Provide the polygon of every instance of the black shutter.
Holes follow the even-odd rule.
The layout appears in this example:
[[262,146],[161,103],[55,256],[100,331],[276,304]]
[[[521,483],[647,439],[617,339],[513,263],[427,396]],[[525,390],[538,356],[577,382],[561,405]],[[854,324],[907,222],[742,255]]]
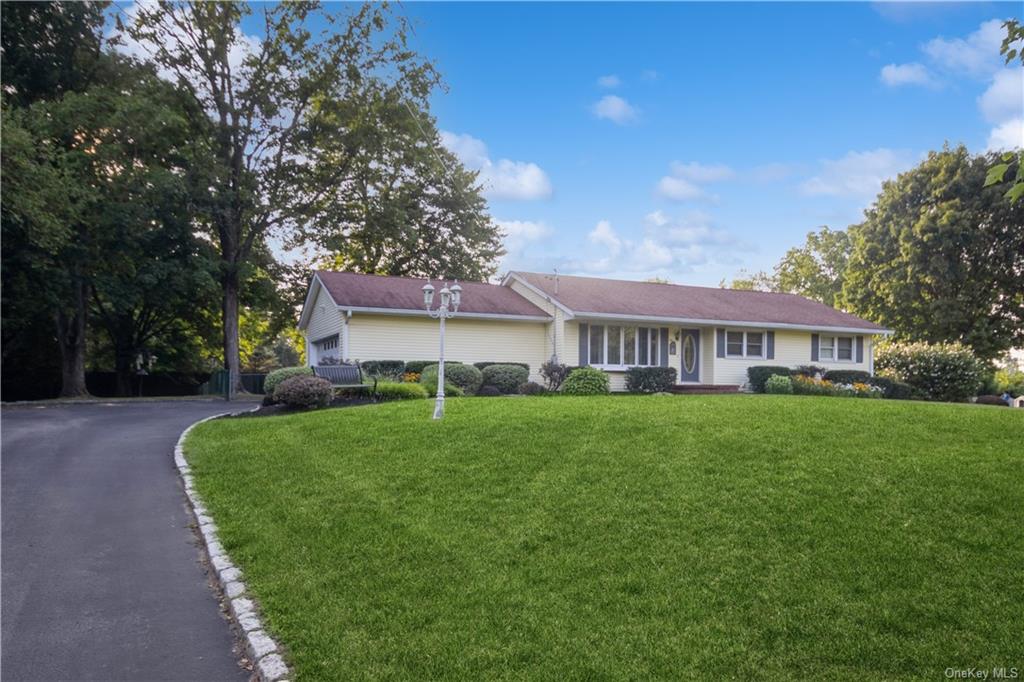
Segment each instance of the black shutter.
[[767,331],[766,336],[766,359],[774,359],[775,355],[774,350],[774,342],[775,340],[774,331]]
[[663,327],[660,331],[660,367],[668,367],[668,361],[669,329]]
[[725,330],[719,327],[716,331],[716,357],[721,358],[725,358],[726,344]]
[[819,359],[819,334],[811,334],[811,361],[816,363]]
[[585,366],[589,364],[588,352],[589,346],[589,325],[585,323],[579,323],[579,356],[578,360],[579,366]]
[[864,360],[864,336],[861,335],[856,337],[856,362],[861,364]]

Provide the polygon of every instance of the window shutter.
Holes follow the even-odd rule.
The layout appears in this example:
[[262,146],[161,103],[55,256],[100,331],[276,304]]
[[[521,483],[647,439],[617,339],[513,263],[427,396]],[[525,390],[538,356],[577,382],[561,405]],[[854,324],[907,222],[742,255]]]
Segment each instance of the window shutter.
[[819,334],[811,334],[811,361],[816,363],[819,359]]
[[864,336],[860,335],[856,337],[856,362],[861,364],[864,360]]
[[775,355],[774,350],[774,342],[775,340],[774,331],[766,331],[766,359],[774,359]]
[[668,362],[669,328],[662,327],[660,330],[660,349],[659,358],[661,367],[667,367],[669,363]]
[[716,357],[721,358],[725,357],[726,344],[725,341],[725,329],[721,328],[716,328]]
[[579,326],[579,359],[578,357],[579,366],[585,366],[589,364],[588,352],[589,346],[589,325],[585,323],[580,323]]

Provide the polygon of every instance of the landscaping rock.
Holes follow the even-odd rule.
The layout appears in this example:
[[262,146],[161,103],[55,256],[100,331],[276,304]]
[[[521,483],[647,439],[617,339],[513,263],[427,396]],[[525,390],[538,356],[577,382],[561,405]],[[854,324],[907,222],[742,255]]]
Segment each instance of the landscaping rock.
[[259,660],[257,669],[261,682],[283,682],[288,674],[288,668],[279,654],[274,653],[266,656]]
[[272,653],[276,652],[277,648],[275,643],[263,630],[257,630],[247,633],[247,648],[253,660],[258,660]]

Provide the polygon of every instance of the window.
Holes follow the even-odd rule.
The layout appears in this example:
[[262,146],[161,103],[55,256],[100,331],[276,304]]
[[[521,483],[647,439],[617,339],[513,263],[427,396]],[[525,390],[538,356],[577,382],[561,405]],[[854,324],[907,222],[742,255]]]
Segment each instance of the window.
[[590,349],[589,354],[590,364],[595,365],[599,365],[604,364],[604,326],[598,325],[592,325],[590,328]]
[[764,357],[764,332],[726,331],[726,357],[744,357],[759,358]]
[[319,351],[324,351],[336,349],[338,346],[338,337],[334,336],[315,342],[316,346]]
[[643,366],[658,366],[660,358],[660,328],[591,325],[589,329],[589,364],[596,366],[616,367]]
[[821,335],[819,338],[819,360],[823,360],[841,361],[850,362],[854,361],[854,342],[853,337],[847,336],[829,336]]

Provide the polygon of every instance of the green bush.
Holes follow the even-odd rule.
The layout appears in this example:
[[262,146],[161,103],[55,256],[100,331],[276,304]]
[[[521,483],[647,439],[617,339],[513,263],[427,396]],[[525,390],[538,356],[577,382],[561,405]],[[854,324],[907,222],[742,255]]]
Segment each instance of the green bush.
[[400,360],[372,360],[360,362],[360,365],[364,376],[394,379],[399,379],[405,371],[406,363]]
[[788,367],[782,366],[750,366],[747,371],[749,383],[752,390],[758,393],[763,393],[765,390],[765,384],[772,375],[788,376],[792,373]]
[[552,361],[541,364],[541,375],[547,384],[547,388],[552,391],[558,390],[573,368],[567,365]]
[[603,371],[589,367],[581,367],[572,371],[562,384],[562,392],[571,395],[598,395],[610,393],[608,375]]
[[627,368],[626,375],[626,387],[629,392],[638,393],[654,393],[671,391],[676,382],[676,369],[672,367],[657,367],[635,366]]
[[982,395],[977,397],[976,404],[1008,407],[1008,405],[999,395]]
[[414,360],[414,361],[405,361],[405,372],[413,372],[419,374],[428,366],[433,364],[437,364],[437,360]]
[[765,393],[772,394],[793,394],[793,382],[789,375],[772,375],[765,383]]
[[527,381],[529,377],[528,369],[519,364],[492,364],[483,368],[481,373],[483,384],[493,386],[499,389],[502,393],[511,394],[517,391],[519,385]]
[[890,399],[909,400],[915,398],[915,389],[910,385],[888,377],[876,375],[870,378],[867,383],[883,389],[883,394],[886,399]]
[[870,383],[871,375],[868,371],[854,370],[832,369],[825,372],[824,378],[832,382],[852,384],[853,383]]
[[984,366],[973,354],[969,348],[959,343],[930,344],[922,342],[910,343],[887,343],[879,346],[876,353],[876,367],[889,373],[918,390],[927,399],[940,401],[961,402],[974,395],[981,384],[984,374]]
[[477,391],[475,395],[479,397],[497,397],[503,395],[503,391],[494,385],[484,384]]
[[376,398],[381,401],[420,399],[424,399],[428,397],[428,393],[426,389],[423,385],[416,383],[400,382],[378,382],[376,389]]
[[333,394],[332,384],[328,380],[318,377],[301,374],[284,379],[275,386],[273,395],[276,402],[295,408],[313,408],[324,407],[329,404]]
[[993,378],[995,384],[993,393],[1000,394],[1007,392],[1016,397],[1024,395],[1024,371],[1013,368],[1001,369],[996,371]]
[[482,371],[491,366],[498,365],[512,365],[523,368],[529,373],[530,367],[529,363],[507,362],[477,362],[472,364],[474,366]]
[[268,396],[273,397],[275,389],[280,383],[286,379],[296,376],[307,375],[313,375],[313,370],[309,367],[286,367],[269,372],[266,377],[264,383],[264,393]]
[[547,389],[539,383],[529,381],[521,384],[518,388],[518,392],[523,395],[542,395],[548,393]]
[[[473,366],[459,363],[451,363],[445,362],[445,384],[451,383],[460,388],[463,394],[474,395],[482,383],[482,373]],[[432,364],[424,368],[421,374],[420,383],[424,385],[430,393],[436,392],[438,377],[438,364]]]
[[814,377],[825,374],[827,370],[823,367],[814,365],[798,365],[789,372],[791,376],[796,376],[798,375],[808,377]]

